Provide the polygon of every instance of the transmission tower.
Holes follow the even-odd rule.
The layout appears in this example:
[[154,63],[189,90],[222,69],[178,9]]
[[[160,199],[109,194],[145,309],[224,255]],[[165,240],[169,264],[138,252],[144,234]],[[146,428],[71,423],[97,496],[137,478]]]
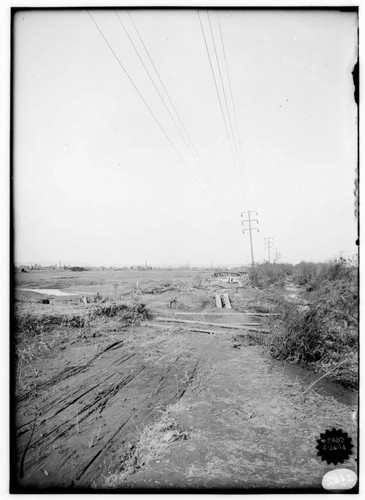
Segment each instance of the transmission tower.
[[[250,239],[251,255],[252,267],[254,267],[254,257],[253,248],[252,235],[252,231],[257,230],[258,233],[259,231],[258,227],[253,225],[254,223],[258,224],[258,219],[253,219],[251,215],[252,214],[256,214],[256,218],[258,215],[257,211],[245,211],[247,212],[242,212],[241,215],[242,221],[241,221],[243,228],[242,227],[242,232],[244,235],[244,231],[249,231]],[[247,219],[243,218],[247,216]],[[244,227],[247,226],[248,224],[248,227]]]
[[266,237],[265,239],[264,237],[265,249],[268,249],[268,261],[270,264],[270,250],[273,250],[273,238],[271,237]]
[[281,258],[281,254],[276,247],[275,250],[274,261],[275,263],[279,262],[279,261]]

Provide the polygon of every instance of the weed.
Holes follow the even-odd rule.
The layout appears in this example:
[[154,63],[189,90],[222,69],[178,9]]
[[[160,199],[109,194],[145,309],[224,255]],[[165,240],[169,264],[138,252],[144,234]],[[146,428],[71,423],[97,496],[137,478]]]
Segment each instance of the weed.
[[199,394],[205,387],[210,376],[213,372],[213,366],[210,358],[205,365],[201,367],[199,367],[195,373],[193,378],[189,379],[187,373],[186,376],[189,381],[188,387],[186,391],[187,394],[192,393]]
[[332,370],[329,379],[350,388],[357,388],[358,379],[357,370],[357,352],[358,348],[357,321],[357,311],[351,311],[343,304],[341,290],[346,295],[341,286],[329,289],[324,285],[322,290],[316,292],[317,301],[309,304],[305,310],[300,310],[297,305],[277,298],[277,310],[281,316],[271,321],[271,334],[267,339],[267,344],[273,357],[277,359],[285,359],[292,363],[310,365],[314,368],[326,371]]
[[306,286],[313,282],[314,279],[317,275],[320,265],[312,262],[302,262],[295,266],[294,273],[294,279],[297,284],[301,286]]
[[202,310],[206,308],[208,306],[212,304],[213,300],[208,296],[203,296],[205,297],[199,297],[198,299],[199,309]]
[[119,289],[119,284],[118,282],[114,282],[113,284],[114,292],[115,297],[117,295],[118,287]]
[[167,303],[167,307],[172,309],[176,309],[177,308],[178,300],[176,296],[175,297],[171,297]]
[[95,435],[92,435],[91,439],[88,442],[88,447],[91,448],[99,441],[101,428],[101,424],[99,424],[98,429]]
[[168,282],[163,282],[158,284],[158,285],[151,287],[153,288],[144,289],[142,293],[145,294],[161,294],[167,292],[180,291],[184,288],[184,284],[180,282],[176,282],[174,283],[167,281]]
[[358,342],[358,271],[353,261],[341,259],[335,261],[319,264],[303,262],[294,267],[294,281],[305,288],[306,306],[299,306],[299,301],[294,302],[286,300],[278,291],[268,289],[258,292],[265,303],[279,313],[279,317],[270,317],[267,323],[271,333],[268,335],[250,332],[248,336],[249,341],[266,347],[274,358],[283,359],[295,364],[310,365],[312,369],[324,371],[330,380],[352,389],[356,389],[358,385],[358,368],[357,364]]
[[200,289],[206,289],[206,279],[202,279],[201,277],[197,276],[196,276],[192,285],[193,288]]
[[[59,341],[60,336],[55,334],[54,330],[59,327],[66,329],[78,329],[80,339],[89,336],[95,336],[106,333],[103,328],[99,328],[99,323],[114,317],[125,326],[132,326],[144,319],[150,319],[151,315],[145,304],[137,302],[130,304],[111,302],[105,302],[99,297],[98,302],[91,304],[87,304],[81,312],[60,312],[56,311],[42,315],[34,309],[23,314],[20,310],[15,310],[15,349],[17,360],[24,363],[43,356],[47,353],[51,352]],[[46,335],[50,333],[51,331],[53,335]],[[65,334],[65,341],[68,335]]]
[[185,440],[189,438],[188,432],[181,430],[172,415],[175,405],[172,405],[163,415],[158,421],[147,426],[143,430],[136,445],[128,444],[121,453],[122,471],[112,474],[105,479],[105,486],[108,488],[115,488],[121,485],[129,475],[133,474],[141,468],[154,461],[168,450],[172,443],[181,440]]
[[330,284],[335,286],[340,284],[346,282],[350,290],[357,289],[358,279],[358,270],[356,260],[341,258],[324,263],[301,262],[294,267],[294,279],[297,284],[305,287],[308,292],[321,290],[325,284]]

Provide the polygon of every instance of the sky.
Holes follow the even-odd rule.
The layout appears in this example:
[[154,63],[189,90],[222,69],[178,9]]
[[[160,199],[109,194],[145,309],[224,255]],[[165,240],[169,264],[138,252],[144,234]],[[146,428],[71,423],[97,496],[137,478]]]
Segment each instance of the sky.
[[[351,71],[357,59],[357,15],[340,11],[226,10],[196,10],[90,10],[50,11],[18,11],[14,23],[14,160],[13,164],[15,263],[84,263],[90,265],[198,265],[250,264],[251,259],[249,231],[242,232],[241,213],[251,210],[260,230],[252,232],[255,263],[268,258],[264,238],[273,238],[273,248],[280,252],[282,262],[321,261],[356,251],[357,223],[354,213],[354,184],[357,162],[357,112]],[[154,87],[139,57],[141,57],[159,91]]]

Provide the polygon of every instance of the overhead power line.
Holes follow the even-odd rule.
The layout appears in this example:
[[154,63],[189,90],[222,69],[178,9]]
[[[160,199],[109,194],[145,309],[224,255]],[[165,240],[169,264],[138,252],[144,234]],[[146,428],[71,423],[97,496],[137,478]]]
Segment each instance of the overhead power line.
[[[231,118],[225,90],[224,81],[223,81],[221,69],[217,51],[216,46],[214,35],[210,18],[209,12],[207,9],[207,14],[209,25],[215,55],[216,63],[217,61],[218,73],[219,75],[222,88],[224,100],[225,102],[228,119],[229,124],[235,150],[237,158],[238,160],[238,152],[234,135],[233,131],[232,122]],[[235,161],[235,165],[237,166],[237,164]],[[239,177],[239,173],[238,171],[238,175]]]
[[218,10],[216,11],[219,29],[220,37],[223,53],[229,89],[233,111],[234,118],[238,140],[239,160],[240,161],[244,176],[246,178],[247,190],[247,195],[250,200],[250,193],[248,176],[243,159],[242,147],[241,142],[240,131],[239,129],[236,108],[234,101],[230,76],[228,66],[225,47],[221,25],[220,20],[219,14]]
[[[200,157],[199,153],[192,140],[180,116],[160,75],[148,50],[132,17],[128,9],[127,13],[131,21],[139,39],[155,72],[168,99],[185,134],[197,158],[200,163],[202,169],[205,170],[205,166]],[[209,179],[206,177],[207,182],[210,183]]]
[[200,184],[187,164],[181,154],[172,141],[156,116],[145,99],[135,83],[124,66],[120,59],[110,44],[97,23],[89,11],[90,10],[86,10],[92,21],[105,42],[125,74],[135,90],[145,105],[160,129],[163,133],[168,141],[175,151],[184,165],[187,169],[193,179],[206,196],[210,203],[212,204],[212,202],[204,189]]
[[215,57],[216,63],[218,70],[220,82],[224,99],[224,103],[222,100],[219,89],[217,78],[215,73],[207,39],[200,14],[199,10],[197,10],[201,29],[212,75],[219,103],[219,105],[223,119],[227,137],[229,142],[230,149],[232,156],[238,181],[239,192],[242,194],[243,198],[247,198],[244,183],[240,174],[239,161],[239,157],[229,109],[225,88],[224,81],[222,75],[214,34],[208,10],[207,11],[207,15],[209,26]]
[[159,96],[163,104],[174,124],[180,136],[189,150],[190,153],[196,162],[199,169],[207,182],[209,182],[204,171],[202,170],[200,165],[196,160],[196,155],[187,141],[185,137],[182,133],[179,127],[164,98],[157,86],[149,70],[145,64],[142,58],[138,49],[132,39],[117,11],[115,9],[115,13],[121,25],[137,55],[145,70],[151,82]]
[[197,10],[198,15],[201,29],[204,40],[206,50],[213,78],[218,99],[221,112],[223,119],[226,132],[229,142],[230,148],[235,165],[236,165],[236,160],[230,135],[228,129],[227,123],[224,111],[223,112],[223,107],[216,79],[210,54],[208,45],[203,26],[199,10]]

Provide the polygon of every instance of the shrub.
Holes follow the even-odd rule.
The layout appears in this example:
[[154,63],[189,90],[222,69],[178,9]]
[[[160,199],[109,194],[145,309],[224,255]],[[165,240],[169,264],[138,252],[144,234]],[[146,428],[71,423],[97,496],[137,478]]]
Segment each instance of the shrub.
[[312,266],[307,263],[300,263],[300,279],[306,280],[307,288],[311,289],[310,302],[305,310],[301,310],[294,304],[276,297],[276,309],[280,316],[274,324],[269,345],[271,354],[278,359],[286,359],[293,363],[310,364],[315,368],[321,368],[328,371],[344,360],[347,361],[331,373],[330,379],[350,388],[357,388],[358,381],[357,366],[358,338],[358,269],[343,259],[325,264]]
[[301,262],[294,267],[294,279],[297,284],[301,286],[306,286],[311,284],[315,278],[319,269],[319,265],[315,263],[309,262]]
[[250,269],[249,274],[249,278],[252,285],[260,289],[270,286],[280,287],[284,287],[287,276],[291,275],[293,270],[293,266],[289,264],[272,264],[267,262],[262,264],[258,264],[254,267]]
[[101,316],[112,317],[119,316],[125,324],[131,324],[144,319],[151,319],[151,314],[144,303],[136,303],[132,305],[121,303],[123,304],[115,303],[111,302],[106,304],[94,306],[90,311],[89,316],[93,319]]
[[322,288],[325,282],[331,282],[331,283],[349,280],[357,286],[358,273],[356,260],[352,259],[346,259],[342,258],[324,263],[320,263],[302,262],[294,267],[294,279],[298,285],[305,286],[307,291],[311,292]]

